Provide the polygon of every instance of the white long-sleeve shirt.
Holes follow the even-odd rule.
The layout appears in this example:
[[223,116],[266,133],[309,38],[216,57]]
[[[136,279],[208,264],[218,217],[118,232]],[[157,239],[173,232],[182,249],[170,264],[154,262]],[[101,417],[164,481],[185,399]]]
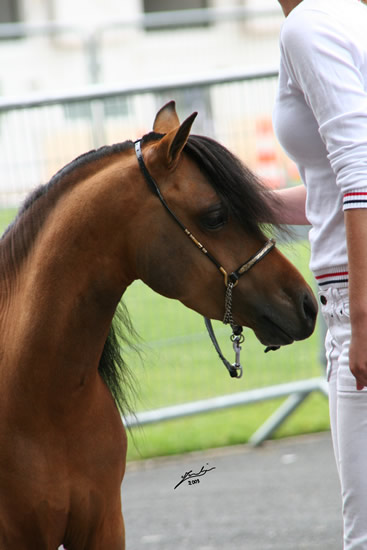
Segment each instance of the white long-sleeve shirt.
[[281,59],[278,91],[273,118],[276,135],[289,156],[296,162],[302,179],[307,188],[306,215],[312,226],[310,233],[311,253],[310,267],[320,285],[348,286],[348,262],[343,209],[367,207],[367,7],[356,0],[303,0],[288,16],[283,25],[280,37]]

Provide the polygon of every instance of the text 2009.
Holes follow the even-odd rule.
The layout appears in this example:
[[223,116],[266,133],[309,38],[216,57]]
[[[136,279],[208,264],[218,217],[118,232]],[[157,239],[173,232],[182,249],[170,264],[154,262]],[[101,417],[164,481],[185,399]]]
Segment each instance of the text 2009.
[[188,480],[188,484],[190,485],[199,484],[200,482],[200,480],[199,479],[196,479],[192,480]]

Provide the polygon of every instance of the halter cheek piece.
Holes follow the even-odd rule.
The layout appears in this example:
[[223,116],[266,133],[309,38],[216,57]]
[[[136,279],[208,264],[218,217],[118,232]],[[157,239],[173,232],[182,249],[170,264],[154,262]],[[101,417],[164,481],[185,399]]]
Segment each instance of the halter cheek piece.
[[[225,312],[223,320],[223,324],[229,324],[232,329],[231,339],[235,353],[235,363],[231,364],[226,360],[221,351],[213,330],[212,324],[210,319],[205,318],[205,322],[209,335],[218,354],[228,370],[231,377],[240,378],[243,371],[240,361],[241,344],[244,340],[243,331],[242,327],[236,324],[233,319],[232,312],[232,292],[238,283],[239,279],[261,260],[274,248],[276,243],[274,239],[269,239],[261,249],[252,256],[236,270],[229,274],[217,260],[184,225],[177,217],[165,201],[156,182],[149,172],[144,161],[141,148],[141,140],[135,141],[135,151],[140,169],[149,187],[159,199],[161,203],[176,223],[193,243],[216,267],[221,272],[223,276],[226,289],[225,296]],[[268,348],[264,351],[267,351],[274,348]]]

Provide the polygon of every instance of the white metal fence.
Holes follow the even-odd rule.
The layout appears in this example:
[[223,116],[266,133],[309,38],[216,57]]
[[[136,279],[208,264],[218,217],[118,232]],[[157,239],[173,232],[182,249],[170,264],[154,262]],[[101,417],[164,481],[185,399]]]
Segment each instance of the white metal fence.
[[[196,110],[200,111],[194,132],[210,135],[228,147],[259,173],[263,169],[273,185],[282,185],[298,176],[279,151],[269,126],[277,76],[277,70],[270,69],[258,72],[216,73],[213,77],[178,81],[174,79],[142,85],[121,87],[92,86],[77,93],[61,94],[41,94],[0,101],[0,208],[6,213],[19,203],[34,186],[47,181],[55,171],[81,153],[104,144],[136,138],[149,131],[157,109],[169,99],[175,98],[180,115],[185,116]],[[327,392],[319,361],[319,345],[313,353],[299,343],[285,365],[281,355],[269,358],[265,372],[250,367],[241,382],[222,379],[226,376],[206,335],[201,320],[178,304],[162,305],[162,298],[149,294],[138,284],[135,291],[126,298],[138,330],[147,341],[145,351],[145,367],[138,366],[143,398],[136,418],[126,419],[127,424],[147,423],[279,397],[288,397],[283,405],[253,437],[253,443],[260,443],[313,391]],[[250,339],[244,361],[257,364],[261,349]],[[195,368],[195,374],[189,390],[181,394],[181,388],[186,385],[185,372],[188,363]],[[214,371],[218,381],[217,388],[206,391],[208,378]],[[166,395],[164,380],[175,379],[174,390]],[[158,383],[160,389],[158,398],[151,398],[151,386]],[[220,327],[217,334],[224,342],[228,337]],[[159,324],[156,319],[163,316],[165,325]],[[209,362],[209,370],[201,365]],[[164,307],[164,314],[159,312],[159,307]]]
[[105,144],[141,136],[145,132],[149,130],[156,110],[171,98],[175,98],[180,115],[184,115],[198,109],[199,115],[195,124],[195,132],[214,136],[225,144],[241,158],[261,172],[261,149],[266,148],[274,151],[279,178],[285,178],[281,171],[288,171],[287,160],[280,155],[270,128],[271,109],[275,90],[277,71],[272,68],[259,71],[228,71],[205,77],[162,79],[148,83],[123,86],[110,86],[96,85],[68,93],[41,93],[11,98],[0,98],[0,168],[1,172],[0,191],[0,205],[5,206],[17,204],[28,190],[43,181],[47,181],[58,168],[82,152]]

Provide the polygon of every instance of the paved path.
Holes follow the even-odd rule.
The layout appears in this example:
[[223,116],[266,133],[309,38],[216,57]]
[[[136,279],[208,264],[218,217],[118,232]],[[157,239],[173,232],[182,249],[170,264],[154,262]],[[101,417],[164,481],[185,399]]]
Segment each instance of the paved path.
[[[247,446],[240,446],[206,452],[195,453],[174,458],[152,460],[129,464],[123,485],[123,509],[125,518],[127,542],[126,550],[342,550],[339,487],[329,433],[312,436],[306,436],[266,443],[262,448],[254,449]],[[204,470],[214,469],[199,477],[187,480],[174,490],[175,486],[186,472],[199,473],[203,466]],[[196,479],[201,482],[188,485]]]

